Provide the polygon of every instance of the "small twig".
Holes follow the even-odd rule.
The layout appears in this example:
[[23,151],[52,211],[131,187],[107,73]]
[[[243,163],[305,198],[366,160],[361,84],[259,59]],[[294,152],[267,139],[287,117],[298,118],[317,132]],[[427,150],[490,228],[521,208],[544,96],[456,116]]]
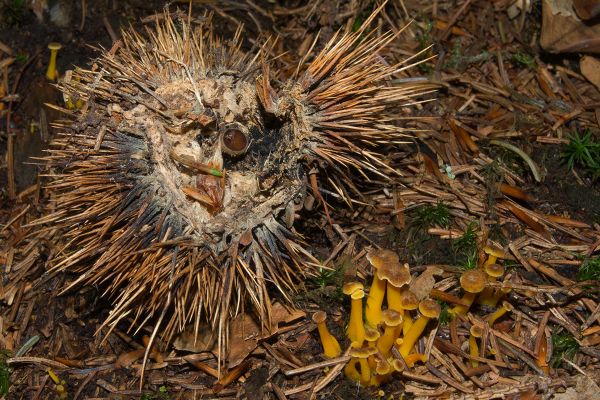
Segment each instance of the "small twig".
[[13,224],[19,219],[27,213],[31,206],[29,203],[23,210],[9,221],[5,226],[0,229],[0,233],[7,229],[9,227]]
[[541,175],[537,166],[533,160],[524,151],[517,147],[511,144],[504,141],[498,140],[490,140],[490,144],[493,144],[504,148],[508,150],[512,151],[521,157],[527,164],[531,170],[535,180],[538,182],[541,182]]
[[273,393],[274,393],[278,400],[287,400],[287,397],[284,392],[279,386],[272,382],[269,384]]
[[444,382],[449,385],[465,393],[472,394],[473,390],[462,385],[436,368],[430,363],[428,362],[426,365],[430,372],[435,376],[439,378]]
[[94,149],[96,151],[100,150],[100,148],[106,132],[107,130],[107,126],[105,125],[103,125],[100,129],[95,142]]
[[85,21],[87,12],[87,9],[86,0],[81,0],[81,18],[79,28],[80,33],[82,31],[83,31],[85,25]]
[[13,357],[6,360],[8,365],[19,364],[35,364],[48,366],[59,369],[65,369],[69,368],[69,367],[61,363],[52,360],[39,357]]
[[213,387],[214,393],[217,393],[236,380],[242,375],[250,368],[251,364],[250,360],[246,360],[232,370],[226,375],[220,379]]
[[105,27],[110,37],[111,37],[112,43],[116,43],[119,39],[119,37],[115,32],[113,28],[108,20],[106,16],[103,16],[102,20]]
[[77,400],[79,396],[83,390],[89,383],[93,378],[96,375],[97,371],[92,371],[84,380],[79,386],[77,390],[74,395],[73,400]]
[[[323,378],[317,382],[312,391],[313,396],[325,387],[332,381],[337,377],[344,367],[346,363],[339,363],[329,371],[329,373]],[[350,350],[349,346],[344,353],[344,357],[348,356]]]
[[461,7],[454,13],[448,22],[447,26],[443,32],[442,33],[440,38],[443,41],[447,39],[451,31],[452,27],[453,27],[460,16],[460,15],[464,13],[468,6],[471,4],[472,0],[465,0]]
[[342,363],[346,364],[345,363],[350,360],[351,357],[347,356],[343,356],[341,357],[335,358],[321,362],[298,368],[284,371],[284,375],[291,376],[299,374],[313,370],[334,365]]

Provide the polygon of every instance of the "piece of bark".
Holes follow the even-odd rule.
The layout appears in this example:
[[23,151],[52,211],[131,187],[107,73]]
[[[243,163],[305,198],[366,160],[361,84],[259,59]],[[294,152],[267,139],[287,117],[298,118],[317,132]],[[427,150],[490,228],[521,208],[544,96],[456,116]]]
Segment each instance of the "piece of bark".
[[540,43],[543,49],[552,53],[584,52],[591,53],[600,53],[600,24],[587,24],[581,20],[573,10],[573,5],[572,0],[543,0],[542,23],[542,30],[540,38]]
[[596,0],[572,0],[574,9],[579,17],[583,20],[589,20],[599,15],[600,15],[600,1]]
[[582,74],[586,79],[600,90],[600,61],[596,58],[589,56],[584,56],[580,61],[580,70]]

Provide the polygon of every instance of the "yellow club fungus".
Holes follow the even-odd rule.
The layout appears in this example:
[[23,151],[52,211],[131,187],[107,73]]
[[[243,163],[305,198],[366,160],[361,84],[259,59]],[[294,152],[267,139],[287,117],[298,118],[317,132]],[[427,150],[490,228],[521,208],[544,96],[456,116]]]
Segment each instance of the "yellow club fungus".
[[415,345],[430,319],[435,319],[439,317],[441,310],[440,305],[435,301],[431,299],[424,299],[419,304],[419,311],[420,315],[411,327],[404,337],[401,345],[399,351],[401,355],[405,360]]
[[389,250],[381,250],[380,249],[370,251],[366,257],[374,269],[373,278],[366,304],[365,317],[366,321],[370,326],[375,327],[381,322],[381,317],[383,301],[385,296],[386,288],[386,282],[381,276],[381,271],[386,268],[388,268],[390,264],[395,265],[399,263],[397,254]]
[[412,325],[413,321],[411,314],[411,311],[416,310],[419,304],[419,301],[415,294],[410,290],[404,290],[401,294],[401,314],[404,320],[402,331],[405,336]]
[[351,282],[343,285],[343,293],[350,296],[351,300],[351,312],[347,330],[347,334],[353,345],[353,346],[358,347],[362,346],[365,338],[365,329],[363,319],[363,313],[362,306],[364,295],[363,285],[358,282]]
[[461,299],[463,303],[469,306],[457,305],[451,309],[451,312],[457,314],[466,314],[478,293],[480,293],[485,287],[487,279],[485,274],[483,271],[475,269],[476,270],[470,270],[463,273],[460,278],[460,284],[465,293]]
[[[349,354],[352,358],[345,368],[345,373],[347,377],[356,381],[360,382],[361,385],[368,386],[371,379],[371,369],[368,362],[369,357],[377,353],[377,349],[373,348],[365,347],[356,348],[354,347],[350,349]],[[355,368],[358,363],[360,371]]]
[[[471,357],[479,357],[479,347],[477,341],[477,339],[481,338],[483,332],[481,327],[477,325],[472,325],[470,329],[469,344],[469,353]],[[478,367],[479,362],[475,360],[471,360],[472,367]]]
[[382,319],[385,326],[384,333],[379,339],[377,343],[377,348],[385,357],[389,356],[390,351],[395,341],[399,337],[402,321],[403,323],[403,318],[398,312],[393,310],[387,309],[382,312]]
[[496,311],[489,315],[486,319],[490,327],[494,327],[493,326],[496,320],[503,316],[506,312],[511,311],[513,310],[513,306],[509,303],[506,301],[502,302],[502,307],[498,308]]
[[326,357],[330,358],[334,358],[340,356],[341,352],[341,348],[339,343],[335,337],[330,333],[325,323],[327,316],[324,311],[319,311],[314,313],[312,317],[313,321],[316,323],[319,334],[323,348],[323,352]]
[[46,74],[46,78],[51,81],[55,81],[57,79],[58,75],[56,67],[57,55],[58,51],[62,47],[60,43],[54,42],[48,43],[48,48],[50,51],[50,58]]
[[397,257],[389,257],[386,263],[381,266],[378,271],[378,277],[386,282],[386,297],[388,309],[394,310],[399,312],[402,310],[401,303],[401,299],[402,287],[410,283],[411,281],[410,268],[407,262],[401,265]]
[[378,386],[383,383],[389,379],[393,371],[392,367],[386,358],[380,353],[376,353],[373,358],[375,359],[375,368],[371,370],[372,374],[370,384],[372,386]]
[[395,358],[391,360],[391,365],[394,370],[398,372],[401,372],[405,370],[406,366],[404,361]]
[[416,362],[420,362],[424,363],[427,361],[427,357],[425,354],[419,353],[412,353],[407,356],[405,360],[407,368],[412,368]]
[[[496,282],[504,273],[504,268],[502,265],[493,263],[495,264],[486,264],[483,268],[488,278],[488,282]],[[488,286],[482,291],[478,298],[478,303],[484,305],[495,307],[494,289]]]
[[498,259],[502,259],[506,258],[506,255],[502,250],[492,246],[486,246],[484,247],[484,251],[488,256],[488,257],[484,263],[484,265],[495,264]]

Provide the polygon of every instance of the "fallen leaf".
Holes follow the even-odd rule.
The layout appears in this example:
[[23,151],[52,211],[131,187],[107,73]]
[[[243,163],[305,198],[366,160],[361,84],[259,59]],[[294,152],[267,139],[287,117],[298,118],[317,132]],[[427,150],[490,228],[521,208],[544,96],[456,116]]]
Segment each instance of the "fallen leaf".
[[597,383],[600,377],[598,373],[593,371],[589,371],[588,376],[578,375],[575,379],[576,382],[575,387],[570,387],[563,393],[556,393],[552,398],[559,400],[595,400],[600,398],[600,388]]
[[287,308],[280,303],[274,303],[272,307],[272,317],[273,327],[277,327],[279,324],[283,323],[288,324],[298,320],[306,317],[306,313],[300,310],[295,309],[291,308]]
[[303,311],[291,308],[286,308],[280,303],[274,303],[271,308],[271,329],[261,328],[251,315],[246,313],[238,315],[230,324],[229,329],[230,335],[229,340],[230,346],[228,358],[229,367],[232,368],[240,364],[257,346],[260,340],[269,337],[278,333],[280,324],[287,324],[306,317],[306,315]]
[[600,61],[596,58],[589,56],[584,56],[580,61],[580,69],[583,76],[598,89],[600,90]]
[[554,53],[577,52],[583,52],[600,53],[600,24],[586,24],[573,12],[571,0],[544,0],[542,4],[542,28],[540,38],[540,44],[547,51]]
[[128,367],[143,356],[146,350],[142,348],[143,349],[138,349],[125,353],[121,354],[117,359],[115,363],[115,367],[116,369]]
[[195,335],[193,324],[190,326],[174,339],[173,345],[176,349],[196,353],[208,352],[213,350],[217,339],[217,334],[208,324],[204,324],[199,328],[198,335]]
[[438,276],[442,274],[443,270],[441,268],[434,266],[429,266],[426,270],[421,273],[418,277],[414,279],[410,286],[410,290],[414,293],[419,301],[427,297],[431,291],[435,283],[435,279],[434,276]]
[[261,334],[261,330],[259,326],[249,314],[245,313],[244,314],[240,314],[230,322],[229,329],[229,343],[230,345],[228,357],[229,366],[232,368],[238,365],[257,347]]

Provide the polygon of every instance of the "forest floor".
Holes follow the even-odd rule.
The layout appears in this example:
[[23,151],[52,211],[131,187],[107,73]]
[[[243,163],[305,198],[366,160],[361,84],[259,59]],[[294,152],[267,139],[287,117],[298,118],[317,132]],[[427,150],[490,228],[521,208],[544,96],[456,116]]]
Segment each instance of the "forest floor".
[[[226,368],[219,372],[214,354],[187,336],[178,337],[174,345],[153,350],[140,390],[142,358],[149,331],[131,332],[119,325],[108,336],[97,330],[111,310],[99,287],[84,287],[60,295],[71,275],[45,275],[45,262],[57,244],[44,241],[28,223],[37,218],[46,200],[40,166],[29,161],[42,155],[56,131],[50,123],[62,116],[44,104],[64,104],[64,99],[46,78],[50,41],[62,44],[56,65],[61,75],[75,66],[90,67],[100,48],[109,49],[120,36],[120,28],[151,26],[155,16],[163,13],[164,1],[48,1],[1,0],[0,5],[0,260],[2,275],[0,287],[0,395],[8,399],[111,399],[255,398],[278,399],[423,398],[600,399],[600,61],[581,51],[600,51],[586,40],[586,31],[575,37],[552,27],[567,25],[563,20],[542,24],[553,1],[389,0],[371,25],[379,33],[407,26],[381,57],[394,64],[418,53],[419,65],[390,78],[426,77],[440,86],[434,100],[400,110],[413,137],[388,157],[390,164],[402,171],[402,176],[369,193],[351,209],[332,194],[324,193],[333,223],[322,213],[304,212],[294,228],[302,233],[324,268],[295,299],[295,310],[274,305],[273,327],[265,334],[249,315],[241,313],[229,329],[244,340],[232,341]],[[343,284],[359,279],[368,289],[373,271],[365,254],[379,248],[394,250],[409,266],[419,289],[438,301],[442,309],[438,324],[430,323],[418,347],[427,359],[392,375],[378,386],[363,387],[343,376],[348,355],[326,360],[312,316],[317,311],[327,312],[329,328],[345,350],[351,344],[345,334],[351,303],[342,293]],[[217,33],[231,38],[240,22],[245,25],[244,48],[250,50],[270,36],[278,36],[273,72],[281,81],[292,73],[314,41],[316,53],[338,29],[356,31],[381,1],[314,1],[265,2],[194,1],[192,16],[200,21],[213,19]],[[462,302],[459,276],[488,262],[494,250],[505,272],[491,291],[503,296],[508,311],[494,323],[487,323],[497,307],[475,304],[468,314],[451,317],[448,311]],[[469,347],[471,326],[484,329],[475,354]],[[188,1],[171,1],[168,9],[188,12]],[[581,23],[581,31],[599,29],[593,22]]]

